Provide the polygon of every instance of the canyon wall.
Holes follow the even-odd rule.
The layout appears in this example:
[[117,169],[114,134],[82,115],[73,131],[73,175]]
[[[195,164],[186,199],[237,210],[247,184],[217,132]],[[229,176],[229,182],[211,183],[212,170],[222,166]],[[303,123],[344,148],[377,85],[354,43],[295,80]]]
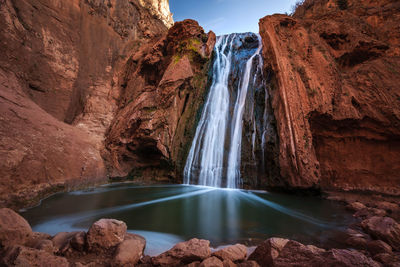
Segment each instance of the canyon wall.
[[173,23],[167,0],[76,0],[72,1],[50,0],[0,0],[0,99],[1,118],[0,131],[0,206],[18,206],[30,204],[27,201],[76,184],[91,183],[96,179],[105,180],[107,176],[101,153],[105,131],[109,126],[117,109],[119,96],[118,77],[130,54],[137,50],[142,45],[164,34]]
[[182,182],[183,170],[200,115],[207,91],[209,65],[216,38],[213,32],[206,34],[196,21],[190,20],[176,23],[166,34],[154,42],[142,47],[139,51],[131,55],[118,82],[121,89],[117,113],[108,133],[106,141],[108,169],[112,178],[126,177],[137,180],[140,178],[145,180]]
[[270,91],[272,107],[276,118],[280,149],[279,161],[282,178],[270,185],[275,187],[307,189],[369,191],[395,195],[400,195],[400,93],[399,88],[400,79],[400,2],[385,0],[377,1],[338,1],[326,0],[318,1],[306,0],[296,11],[293,17],[282,15],[268,16],[260,20],[260,31],[264,46],[265,71],[272,77]]

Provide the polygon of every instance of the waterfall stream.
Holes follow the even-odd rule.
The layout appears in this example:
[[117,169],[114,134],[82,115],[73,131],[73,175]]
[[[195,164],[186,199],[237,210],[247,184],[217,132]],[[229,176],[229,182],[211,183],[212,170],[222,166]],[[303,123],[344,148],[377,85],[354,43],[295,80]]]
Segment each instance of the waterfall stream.
[[[243,116],[250,88],[257,82],[257,75],[262,76],[261,38],[257,35],[251,33],[226,35],[218,37],[214,51],[214,59],[212,68],[212,82],[192,144],[186,163],[184,171],[184,183],[216,187],[239,188],[241,184],[240,168],[241,164],[241,155],[243,124]],[[252,138],[252,152],[254,156],[255,136],[255,129]]]

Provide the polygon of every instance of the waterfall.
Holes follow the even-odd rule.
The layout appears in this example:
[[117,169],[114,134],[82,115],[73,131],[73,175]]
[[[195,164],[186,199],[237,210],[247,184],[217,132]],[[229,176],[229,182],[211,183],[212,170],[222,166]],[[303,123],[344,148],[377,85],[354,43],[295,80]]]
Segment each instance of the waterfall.
[[[246,34],[235,34],[219,36],[214,49],[214,59],[212,69],[212,82],[196,131],[184,170],[184,183],[216,187],[238,188],[241,183],[240,171],[243,122],[243,115],[249,87],[255,80],[256,71],[263,71],[259,64],[262,64],[261,53],[262,46],[260,36],[248,33]],[[256,57],[258,61],[254,65]]]

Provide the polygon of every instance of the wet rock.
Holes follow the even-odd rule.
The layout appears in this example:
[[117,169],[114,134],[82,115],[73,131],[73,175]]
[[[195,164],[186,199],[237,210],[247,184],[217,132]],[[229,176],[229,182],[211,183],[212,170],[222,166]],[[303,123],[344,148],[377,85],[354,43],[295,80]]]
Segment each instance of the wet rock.
[[363,229],[373,237],[377,239],[381,239],[387,243],[396,250],[400,250],[400,225],[390,217],[373,217],[362,221],[361,225]]
[[137,239],[127,239],[118,245],[115,255],[114,260],[115,266],[133,266],[137,264],[142,256],[144,251],[145,245],[141,240]]
[[201,261],[205,259],[210,257],[211,253],[210,246],[210,242],[207,240],[200,240],[195,238],[188,241],[176,244],[173,248],[163,253],[156,257],[152,257],[152,263],[157,266],[175,266],[187,264],[196,261]]
[[70,243],[71,247],[76,250],[81,252],[85,250],[86,248],[86,233],[82,231],[77,233],[71,238]]
[[219,250],[213,253],[212,255],[217,257],[222,260],[230,260],[234,262],[243,260],[246,258],[247,254],[247,247],[243,245],[239,244],[229,246]]
[[209,258],[208,258],[201,262],[202,263],[198,266],[201,267],[223,267],[223,262],[218,258],[213,256]]
[[392,254],[392,248],[386,243],[380,240],[373,240],[369,242],[368,241],[367,247],[368,251],[373,255],[384,253]]
[[7,266],[25,266],[40,267],[44,266],[55,267],[68,267],[69,264],[66,258],[56,256],[46,251],[29,248],[22,246],[13,246],[7,251],[5,256],[3,260]]
[[367,207],[362,203],[358,202],[355,202],[348,204],[346,207],[347,210],[354,211],[358,211],[362,209],[364,209]]
[[257,247],[254,252],[250,255],[248,259],[250,260],[254,260],[255,261],[262,266],[268,266],[272,265],[274,260],[278,257],[280,252],[285,246],[289,241],[288,239],[276,238],[270,238],[258,246]]
[[12,210],[7,208],[2,208],[0,211],[0,246],[9,246],[17,244],[24,244],[29,241],[33,234],[32,230],[28,222],[21,216]]

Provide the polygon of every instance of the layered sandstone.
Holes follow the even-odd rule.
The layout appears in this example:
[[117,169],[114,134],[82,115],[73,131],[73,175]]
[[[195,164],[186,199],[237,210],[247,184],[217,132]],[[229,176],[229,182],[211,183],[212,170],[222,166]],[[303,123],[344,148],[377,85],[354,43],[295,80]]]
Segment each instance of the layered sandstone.
[[118,82],[121,89],[117,113],[108,133],[106,141],[108,167],[112,177],[122,177],[129,176],[132,180],[139,177],[169,180],[181,176],[186,159],[206,95],[207,81],[210,60],[215,42],[215,34],[211,32],[206,34],[196,21],[190,20],[176,23],[169,31],[167,35],[162,37],[155,42],[141,47],[139,51],[131,55]]
[[289,188],[321,188],[325,190],[357,190],[399,195],[400,173],[400,95],[398,89],[400,78],[400,18],[399,13],[400,3],[395,1],[325,1],[307,1],[299,7],[293,17],[281,15],[268,16],[260,20],[260,31],[264,46],[265,70],[272,75],[272,84],[270,90],[280,143],[280,159],[281,179],[271,185]]
[[[148,0],[115,0],[105,1],[81,0],[67,1],[39,0],[27,1],[3,0],[0,5],[0,107],[1,111],[0,140],[0,184],[0,205],[27,205],[26,201],[75,184],[80,184],[98,179],[106,180],[106,173],[100,151],[103,146],[104,133],[112,121],[117,105],[118,91],[117,84],[120,67],[127,61],[127,54],[137,50],[141,45],[165,33],[172,22],[167,0],[152,1]],[[15,200],[13,204],[9,200]]]

